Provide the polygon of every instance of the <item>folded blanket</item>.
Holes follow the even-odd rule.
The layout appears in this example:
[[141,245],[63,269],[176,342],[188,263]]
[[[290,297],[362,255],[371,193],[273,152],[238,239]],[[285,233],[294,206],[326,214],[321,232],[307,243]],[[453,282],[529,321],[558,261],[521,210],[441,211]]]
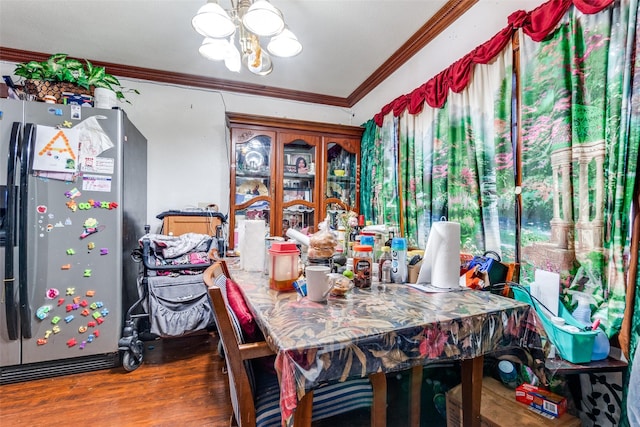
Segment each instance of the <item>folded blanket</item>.
[[209,248],[212,237],[206,234],[192,233],[186,233],[178,236],[174,236],[161,234],[148,234],[142,237],[139,241],[141,245],[145,238],[149,239],[151,245],[151,249],[158,255],[162,254],[162,257],[167,259],[179,257],[194,251],[206,252]]

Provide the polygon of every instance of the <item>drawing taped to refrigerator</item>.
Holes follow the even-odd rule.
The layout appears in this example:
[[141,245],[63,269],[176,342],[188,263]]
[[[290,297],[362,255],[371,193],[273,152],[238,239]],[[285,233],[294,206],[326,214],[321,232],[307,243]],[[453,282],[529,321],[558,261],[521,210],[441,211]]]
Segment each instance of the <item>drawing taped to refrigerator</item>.
[[137,296],[126,294],[136,287],[137,266],[128,257],[146,223],[146,140],[120,109],[107,110],[95,108],[0,99],[0,154],[5,161],[0,164],[0,192],[3,196],[0,208],[0,270],[5,275],[0,304],[0,384],[118,366],[118,340],[121,334],[124,302]]

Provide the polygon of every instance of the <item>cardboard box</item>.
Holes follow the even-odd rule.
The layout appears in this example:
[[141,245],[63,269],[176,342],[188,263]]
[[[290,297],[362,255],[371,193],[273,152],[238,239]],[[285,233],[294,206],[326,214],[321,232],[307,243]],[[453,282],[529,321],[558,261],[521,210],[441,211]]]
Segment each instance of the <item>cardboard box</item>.
[[566,399],[551,392],[529,384],[522,384],[516,388],[516,400],[555,417],[559,417],[566,412]]
[[[579,419],[568,414],[564,414],[558,418],[548,418],[535,412],[527,406],[515,401],[515,392],[493,378],[488,377],[483,380],[481,407],[481,427],[543,427],[547,426],[566,427],[580,427],[581,423]],[[446,401],[447,427],[453,427],[462,426],[461,389],[460,385],[447,392]]]

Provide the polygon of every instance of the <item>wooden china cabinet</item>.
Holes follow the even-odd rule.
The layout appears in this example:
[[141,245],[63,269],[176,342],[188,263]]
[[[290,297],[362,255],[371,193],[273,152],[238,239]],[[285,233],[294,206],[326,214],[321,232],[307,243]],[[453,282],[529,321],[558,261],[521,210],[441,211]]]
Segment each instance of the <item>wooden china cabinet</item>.
[[271,236],[283,236],[288,226],[311,234],[317,230],[317,226],[328,214],[333,220],[338,213],[348,210],[359,211],[360,144],[363,128],[359,127],[247,115],[238,113],[227,113],[226,119],[231,135],[230,172],[229,245],[234,249],[235,241],[234,230],[239,219],[265,219]]

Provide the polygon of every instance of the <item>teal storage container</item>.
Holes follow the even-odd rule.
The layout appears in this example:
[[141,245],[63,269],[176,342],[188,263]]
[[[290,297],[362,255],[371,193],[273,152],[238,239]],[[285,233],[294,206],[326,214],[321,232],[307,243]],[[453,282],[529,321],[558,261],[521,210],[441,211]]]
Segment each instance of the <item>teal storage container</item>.
[[[570,332],[554,324],[537,301],[532,298],[528,286],[517,285],[512,287],[515,299],[519,301],[527,303],[534,308],[540,319],[549,339],[555,346],[558,354],[564,359],[572,363],[587,363],[591,361],[592,352],[597,331],[592,331]],[[582,330],[585,326],[577,321],[563,305],[559,302],[558,316],[564,319],[566,325],[572,325],[577,327]]]

